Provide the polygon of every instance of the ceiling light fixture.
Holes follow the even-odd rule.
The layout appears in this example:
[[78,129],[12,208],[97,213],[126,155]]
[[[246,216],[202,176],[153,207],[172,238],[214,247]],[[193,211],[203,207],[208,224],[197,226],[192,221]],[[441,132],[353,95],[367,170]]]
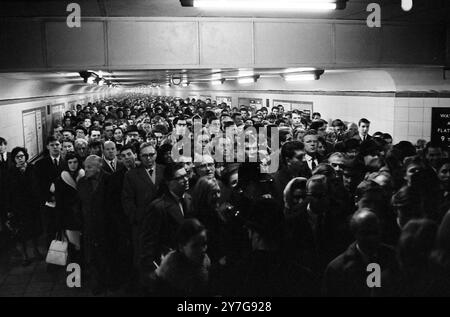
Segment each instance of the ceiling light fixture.
[[218,80],[213,80],[211,83],[211,85],[216,86],[222,85],[225,81],[225,79],[222,79]]
[[324,11],[340,9],[345,9],[348,0],[180,0],[182,7],[193,7],[207,9],[223,9],[227,10],[234,9],[244,9],[259,10],[264,9],[269,10],[293,10],[316,11]]
[[245,84],[256,83],[260,76],[258,75],[254,75],[256,76],[248,77],[239,78],[238,81],[239,84]]
[[324,70],[317,70],[313,72],[306,72],[302,73],[292,74],[281,75],[284,80],[288,82],[297,81],[312,81],[320,79],[320,77],[324,72]]

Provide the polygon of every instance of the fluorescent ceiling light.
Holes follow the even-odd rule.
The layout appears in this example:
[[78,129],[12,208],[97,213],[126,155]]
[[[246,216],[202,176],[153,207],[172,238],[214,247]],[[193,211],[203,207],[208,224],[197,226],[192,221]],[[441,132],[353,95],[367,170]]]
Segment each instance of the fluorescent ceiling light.
[[261,0],[193,0],[193,6],[198,8],[213,9],[223,9],[227,10],[234,9],[248,9],[259,10],[263,9],[278,10],[295,10],[318,11],[336,10],[337,8],[336,0]]
[[239,78],[238,81],[239,84],[246,84],[255,83],[259,77],[260,76],[255,76],[251,77]]
[[292,81],[311,81],[316,80],[316,75],[314,74],[300,74],[296,75],[289,75],[284,77],[285,80],[289,82]]
[[223,80],[215,80],[211,82],[211,85],[215,86],[222,85],[225,80],[221,79]]

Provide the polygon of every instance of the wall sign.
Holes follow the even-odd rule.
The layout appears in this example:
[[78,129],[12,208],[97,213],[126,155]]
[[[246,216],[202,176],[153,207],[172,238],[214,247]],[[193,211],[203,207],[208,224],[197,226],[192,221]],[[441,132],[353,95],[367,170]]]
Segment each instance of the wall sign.
[[450,108],[432,108],[432,122],[431,141],[433,142],[440,143],[444,149],[450,149]]
[[275,106],[282,105],[284,108],[286,113],[288,111],[298,110],[302,111],[305,118],[310,118],[311,120],[311,116],[313,112],[313,102],[305,101],[297,101],[277,100],[273,100],[273,106]]
[[225,103],[229,106],[232,106],[232,99],[231,97],[217,96],[216,95],[216,100],[218,105],[222,104],[220,103]]
[[28,110],[22,112],[23,133],[24,139],[24,146],[28,151],[30,160],[35,158],[44,151],[44,142],[46,135],[46,107]]

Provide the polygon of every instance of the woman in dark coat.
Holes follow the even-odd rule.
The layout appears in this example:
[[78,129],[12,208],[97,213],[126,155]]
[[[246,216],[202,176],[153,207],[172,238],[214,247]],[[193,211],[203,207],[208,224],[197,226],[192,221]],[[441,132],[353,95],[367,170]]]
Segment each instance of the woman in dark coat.
[[81,169],[81,162],[78,156],[74,153],[68,153],[65,160],[66,164],[60,176],[55,183],[55,194],[56,206],[57,222],[59,230],[65,232],[74,249],[72,254],[76,259],[80,246],[81,215],[77,213],[78,195],[77,183],[85,174],[83,169]]
[[40,233],[39,202],[37,198],[36,191],[33,180],[34,175],[32,166],[28,164],[29,156],[26,149],[22,147],[17,147],[12,150],[11,155],[14,165],[8,172],[7,183],[6,209],[8,217],[7,221],[7,225],[17,243],[17,248],[22,256],[22,264],[25,266],[30,264],[29,257],[27,251],[27,244],[31,239],[33,246],[36,259],[42,259],[42,255],[39,253],[37,241]]

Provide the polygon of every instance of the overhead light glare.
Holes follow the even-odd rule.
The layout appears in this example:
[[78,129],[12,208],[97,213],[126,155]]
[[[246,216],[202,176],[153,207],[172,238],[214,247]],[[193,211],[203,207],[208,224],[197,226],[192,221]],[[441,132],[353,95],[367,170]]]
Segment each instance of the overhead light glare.
[[222,85],[224,83],[225,79],[220,79],[222,80],[213,80],[211,83],[211,85],[216,86]]
[[238,79],[238,83],[241,84],[245,84],[256,83],[258,78],[261,76],[257,75],[256,76],[240,78]]
[[241,9],[242,10],[248,9],[255,10],[293,10],[316,11],[322,11],[335,10],[342,7],[343,3],[345,8],[345,4],[346,0],[275,0],[277,1],[271,0],[190,0],[192,1],[181,0],[182,5],[187,6],[191,6],[203,9],[221,9],[230,10],[232,9],[237,10]]
[[294,74],[282,75],[285,81],[289,82],[298,81],[312,81],[320,79],[320,77],[324,72],[324,70],[315,70],[317,71],[297,74]]

